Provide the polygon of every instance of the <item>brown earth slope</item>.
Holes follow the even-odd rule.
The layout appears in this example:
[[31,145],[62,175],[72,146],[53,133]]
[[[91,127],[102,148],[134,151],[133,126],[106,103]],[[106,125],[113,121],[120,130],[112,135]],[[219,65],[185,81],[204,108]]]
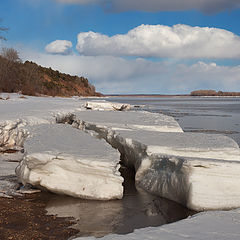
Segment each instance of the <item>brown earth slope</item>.
[[0,56],[0,92],[21,92],[27,95],[40,95],[40,94],[52,96],[101,96],[101,94],[96,92],[94,86],[90,84],[87,78],[75,76],[72,76],[68,74],[61,73],[50,68],[41,67],[35,63],[27,61],[25,63],[10,61],[4,57]]

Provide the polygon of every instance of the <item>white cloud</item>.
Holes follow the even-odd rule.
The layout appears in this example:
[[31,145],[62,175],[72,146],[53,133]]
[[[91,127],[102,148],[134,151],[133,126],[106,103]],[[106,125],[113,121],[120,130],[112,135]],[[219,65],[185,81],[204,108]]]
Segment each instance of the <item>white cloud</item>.
[[240,91],[240,65],[236,66],[220,66],[215,63],[211,63],[197,62],[191,65],[184,64],[177,62],[170,62],[166,61],[154,62],[140,58],[132,60],[127,60],[119,57],[105,56],[79,56],[73,55],[59,56],[47,54],[42,54],[30,52],[23,52],[21,58],[25,60],[28,59],[36,62],[44,66],[59,70],[66,73],[87,77],[96,87],[98,91],[105,93],[188,93],[193,90],[198,89],[213,89],[227,91]]
[[93,3],[98,4],[107,10],[114,11],[124,11],[135,10],[152,12],[163,11],[173,11],[190,10],[194,9],[202,11],[208,13],[212,13],[221,11],[240,7],[240,3],[239,0],[166,0],[109,0],[54,0],[58,2],[70,4],[74,3],[83,4],[91,4]]
[[215,28],[203,27],[193,27],[186,25],[179,24],[171,27],[162,25],[142,25],[130,30],[127,34],[117,35],[111,37],[99,33],[91,32],[83,32],[78,34],[78,38],[77,49],[80,54],[92,56],[97,55],[129,56],[148,57],[159,57],[182,58],[240,58],[240,37],[227,30]]
[[48,44],[45,48],[46,52],[53,54],[61,54],[65,55],[70,53],[70,48],[72,48],[72,44],[71,41],[63,40],[58,40],[54,41]]

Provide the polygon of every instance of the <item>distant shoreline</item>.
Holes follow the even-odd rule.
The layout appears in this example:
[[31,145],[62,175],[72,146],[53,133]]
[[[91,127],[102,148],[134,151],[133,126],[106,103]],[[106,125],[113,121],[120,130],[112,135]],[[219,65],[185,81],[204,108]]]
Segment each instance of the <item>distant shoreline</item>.
[[104,94],[105,97],[188,97],[191,95],[189,94]]
[[240,96],[222,95],[213,95],[215,96],[209,95],[200,95],[196,96],[188,94],[181,94],[173,95],[155,94],[107,94],[103,96],[106,97],[134,97],[145,98],[152,97],[150,98],[167,97],[165,98],[170,97],[192,97],[196,98],[201,97],[212,97],[217,98],[221,97],[228,98],[239,98]]
[[240,97],[240,92],[229,92],[217,91],[210,89],[206,90],[197,90],[193,91],[189,94],[111,94],[105,95],[103,96],[110,97]]

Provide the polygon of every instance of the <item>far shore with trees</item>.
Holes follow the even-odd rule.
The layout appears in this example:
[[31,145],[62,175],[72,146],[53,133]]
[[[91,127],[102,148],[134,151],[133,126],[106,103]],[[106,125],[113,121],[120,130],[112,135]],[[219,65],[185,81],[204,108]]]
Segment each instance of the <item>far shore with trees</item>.
[[195,90],[197,91],[193,91],[189,94],[192,96],[240,96],[240,92],[225,92],[221,91],[209,90]]

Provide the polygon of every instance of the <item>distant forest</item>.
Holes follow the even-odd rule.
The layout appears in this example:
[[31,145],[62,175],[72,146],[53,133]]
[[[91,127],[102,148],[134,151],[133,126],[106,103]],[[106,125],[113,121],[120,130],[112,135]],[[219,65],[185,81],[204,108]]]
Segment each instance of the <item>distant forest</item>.
[[214,90],[195,90],[197,91],[193,91],[189,94],[192,96],[240,96],[240,92],[228,92],[218,91],[218,92]]
[[18,53],[15,49],[9,48],[3,48],[0,55],[0,92],[6,92],[10,93],[15,92],[20,92],[23,94],[36,96],[37,95],[62,96],[101,96],[101,94],[96,92],[94,86],[90,84],[87,78],[75,76],[72,76],[68,74],[61,73],[50,68],[41,67],[35,63],[27,61],[23,63],[22,62],[18,55]]

